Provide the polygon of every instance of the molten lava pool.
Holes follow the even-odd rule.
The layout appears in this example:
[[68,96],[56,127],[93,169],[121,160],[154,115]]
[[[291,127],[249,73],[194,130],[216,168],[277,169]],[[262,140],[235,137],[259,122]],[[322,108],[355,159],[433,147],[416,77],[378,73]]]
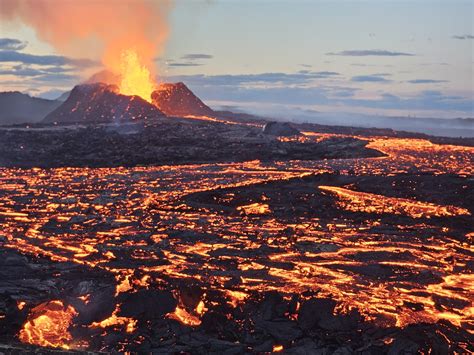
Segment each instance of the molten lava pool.
[[[5,246],[31,257],[49,258],[56,263],[81,265],[84,270],[99,269],[114,276],[113,310],[98,320],[77,322],[82,311],[67,301],[72,297],[67,288],[40,304],[26,304],[29,316],[17,335],[21,342],[51,347],[125,350],[151,339],[159,327],[126,312],[125,299],[146,290],[170,290],[169,310],[163,310],[162,320],[198,329],[216,308],[237,309],[257,295],[275,291],[285,299],[295,295],[324,297],[338,302],[334,312],[346,314],[357,310],[363,320],[381,329],[402,329],[412,324],[448,322],[454,327],[470,334],[474,332],[473,218],[474,208],[472,200],[474,148],[433,144],[424,139],[370,138],[369,147],[383,152],[388,156],[379,158],[264,163],[257,161],[238,163],[125,168],[0,169],[0,224]],[[93,291],[85,287],[76,297],[85,306],[94,296]],[[296,342],[283,340],[271,344],[270,350],[282,350]],[[181,285],[193,285],[199,290],[186,297]],[[101,341],[110,329],[118,333],[117,340]],[[297,308],[285,315],[290,321],[302,317]],[[308,134],[306,140],[325,139],[328,135]],[[93,341],[75,338],[86,330]],[[381,347],[393,342],[384,335]],[[467,343],[458,343],[459,349],[470,349]],[[224,319],[232,318],[229,311],[222,311]],[[454,341],[446,334],[441,334],[450,344]]]

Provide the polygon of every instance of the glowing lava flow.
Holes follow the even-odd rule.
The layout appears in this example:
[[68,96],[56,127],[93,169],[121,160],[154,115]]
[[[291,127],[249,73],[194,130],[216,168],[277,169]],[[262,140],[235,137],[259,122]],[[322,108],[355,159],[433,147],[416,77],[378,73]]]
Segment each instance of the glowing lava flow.
[[137,321],[131,318],[123,317],[116,315],[120,312],[120,308],[121,307],[117,306],[111,316],[105,319],[100,322],[95,322],[91,324],[91,328],[95,328],[120,327],[125,327],[126,333],[132,333],[136,330]]
[[60,347],[66,349],[72,348],[70,344],[72,337],[68,330],[72,323],[72,319],[78,314],[72,306],[65,306],[60,300],[55,300],[39,305],[32,310],[28,319],[23,328],[20,332],[19,337],[20,341],[31,344],[50,347]]
[[151,95],[154,90],[154,84],[149,70],[142,64],[138,55],[134,50],[127,50],[122,53],[121,62],[121,74],[120,93],[124,95],[135,95],[139,96],[145,100],[151,103]]
[[469,210],[453,206],[443,206],[430,203],[400,198],[392,198],[381,195],[355,191],[339,187],[329,186],[319,186],[319,189],[335,194],[340,198],[339,205],[343,208],[347,210],[359,212],[375,213],[406,214],[413,218],[449,216],[464,215],[470,215]]
[[[288,191],[283,189],[290,179],[337,170],[344,176],[366,176],[382,180],[413,171],[430,173],[448,179],[444,174],[455,174],[457,179],[467,186],[474,148],[432,144],[423,140],[382,138],[371,138],[370,146],[384,151],[388,156],[374,159],[343,159],[318,161],[250,162],[127,168],[0,169],[0,224],[7,240],[6,246],[30,255],[46,256],[59,263],[68,261],[111,271],[117,276],[116,294],[127,293],[150,285],[192,282],[207,284],[222,291],[228,304],[235,308],[254,293],[274,290],[286,293],[317,291],[319,295],[336,299],[349,308],[357,308],[365,316],[385,326],[405,326],[412,323],[447,321],[466,328],[472,317],[472,246],[465,241],[474,235],[463,226],[472,211],[446,204],[423,201],[423,197],[403,198],[383,195],[384,190],[368,193],[332,186],[330,178],[317,190],[312,181],[308,182],[308,193],[301,198],[289,199],[291,193],[301,192],[300,184]],[[71,346],[68,328],[72,318],[59,300],[54,302],[43,311],[32,313],[20,334],[20,341],[52,346]],[[136,320],[119,316],[117,310],[110,317],[94,324],[91,328],[117,328],[131,334],[142,325]],[[200,326],[204,303],[194,309],[181,304],[167,317],[192,326]],[[328,215],[326,210],[312,211],[310,202],[327,198],[343,207]],[[264,199],[258,185],[271,181],[278,182],[282,190],[268,188],[269,196]],[[186,199],[197,193],[209,194],[204,200],[190,199],[198,207],[191,208]],[[363,218],[352,219],[345,211],[359,211]],[[287,219],[298,207],[303,211],[296,219]],[[307,139],[326,139],[332,136],[308,135]],[[286,213],[284,209],[291,201],[295,208]],[[246,189],[255,190],[250,199],[245,196]],[[67,320],[49,324],[56,317]],[[381,213],[398,216],[389,219]]]

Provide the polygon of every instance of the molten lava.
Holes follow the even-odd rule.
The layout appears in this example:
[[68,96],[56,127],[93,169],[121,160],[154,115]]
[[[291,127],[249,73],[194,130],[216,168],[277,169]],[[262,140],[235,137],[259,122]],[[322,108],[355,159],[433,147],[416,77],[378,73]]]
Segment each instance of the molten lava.
[[[194,302],[178,301],[178,306],[165,317],[195,328],[206,326],[208,311],[215,312],[220,302],[229,305],[221,308],[237,314],[252,301],[252,295],[269,291],[303,295],[310,291],[342,303],[344,310],[357,309],[363,317],[382,327],[405,327],[411,324],[450,324],[467,330],[472,321],[472,247],[470,241],[474,235],[468,227],[473,210],[460,199],[441,199],[435,188],[444,188],[442,181],[456,182],[460,186],[449,193],[456,196],[467,192],[473,172],[471,162],[474,148],[433,144],[425,140],[373,137],[368,144],[388,155],[378,158],[332,159],[317,161],[248,162],[123,168],[0,169],[0,219],[7,246],[32,256],[46,256],[57,262],[71,262],[111,272],[115,275],[117,300],[125,300],[136,291],[154,286],[170,287],[187,283],[204,285],[211,295]],[[60,301],[52,301],[34,310],[18,336],[22,342],[72,348],[71,337],[67,330],[74,315],[72,307],[65,308]],[[147,332],[148,323],[120,314],[120,304],[108,318],[89,325],[88,329],[101,337],[110,330],[128,337]],[[300,142],[329,139],[331,135],[306,134]],[[276,343],[272,351],[285,351],[283,345]],[[385,344],[398,341],[383,334]]]
[[130,49],[123,52],[121,56],[121,75],[120,92],[121,94],[130,96],[135,95],[139,96],[148,102],[152,102],[151,95],[154,90],[154,82],[148,69],[145,65],[143,65],[140,56],[133,50]]
[[60,347],[69,350],[72,337],[68,330],[72,322],[72,320],[77,314],[75,310],[72,306],[65,306],[62,301],[56,300],[41,304],[33,309],[28,319],[19,334],[19,338],[22,342],[36,345],[52,347]]
[[201,320],[196,316],[190,313],[184,308],[177,306],[174,312],[171,313],[167,316],[171,319],[177,320],[178,321],[186,325],[193,326],[197,326],[201,324]]

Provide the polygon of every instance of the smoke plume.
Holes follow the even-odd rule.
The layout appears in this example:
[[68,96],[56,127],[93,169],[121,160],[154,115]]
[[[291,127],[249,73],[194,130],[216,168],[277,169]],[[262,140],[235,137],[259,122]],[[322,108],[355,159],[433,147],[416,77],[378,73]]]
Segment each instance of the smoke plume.
[[0,21],[15,22],[19,21],[33,28],[39,39],[51,44],[60,53],[69,56],[95,58],[100,57],[107,68],[115,72],[121,72],[121,58],[123,54],[130,50],[138,54],[140,62],[143,66],[153,69],[153,58],[162,52],[168,33],[167,17],[172,5],[171,0],[80,0],[0,0]]

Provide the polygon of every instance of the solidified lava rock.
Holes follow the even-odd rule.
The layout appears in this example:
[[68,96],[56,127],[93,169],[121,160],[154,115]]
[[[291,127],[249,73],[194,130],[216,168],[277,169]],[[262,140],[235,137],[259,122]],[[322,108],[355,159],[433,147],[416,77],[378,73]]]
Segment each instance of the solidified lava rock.
[[206,105],[183,83],[179,82],[180,83],[167,83],[161,84],[159,88],[152,93],[152,99],[154,104],[164,113],[169,116],[185,116],[189,115],[202,116],[214,116],[215,114],[213,110]]
[[173,297],[171,291],[146,290],[142,290],[135,293],[120,295],[119,299],[122,303],[120,309],[120,316],[131,317],[137,319],[152,319],[161,317],[167,313],[174,311],[177,305],[176,301]]
[[[270,136],[260,135],[249,137],[249,133],[258,133],[259,128],[243,125],[229,125],[224,123],[190,119],[160,117],[156,119],[136,122],[128,121],[119,125],[114,120],[107,124],[88,124],[86,128],[81,126],[61,125],[36,129],[8,129],[0,130],[0,166],[34,167],[83,166],[99,167],[176,164],[214,162],[230,162],[256,160],[266,161],[283,160],[306,160],[376,156],[381,156],[380,152],[365,147],[366,141],[349,138],[336,138],[312,143],[282,142]],[[84,123],[91,123],[95,116],[87,114]],[[151,105],[138,98],[145,108]],[[111,94],[128,100],[132,97]],[[78,118],[73,111],[72,115]]]
[[157,107],[137,96],[127,96],[119,93],[117,86],[100,83],[76,85],[66,101],[56,109],[45,117],[43,122],[47,123],[56,122],[62,123],[79,122],[119,122],[163,117],[164,115]]
[[319,324],[319,322],[326,320],[333,317],[333,312],[336,305],[337,304],[334,300],[326,298],[314,298],[307,301],[302,304],[300,309],[298,318],[299,324],[303,329],[308,330]]
[[297,129],[287,122],[269,122],[264,125],[262,132],[264,133],[264,134],[276,136],[290,136],[299,135],[300,133]]
[[92,282],[84,281],[77,286],[75,291],[81,295],[88,294],[88,301],[86,302],[81,301],[79,297],[69,297],[69,301],[74,307],[78,313],[78,315],[74,321],[78,324],[90,324],[93,322],[99,322],[111,315],[115,308],[115,302],[114,297],[115,289],[112,285],[99,287]]

